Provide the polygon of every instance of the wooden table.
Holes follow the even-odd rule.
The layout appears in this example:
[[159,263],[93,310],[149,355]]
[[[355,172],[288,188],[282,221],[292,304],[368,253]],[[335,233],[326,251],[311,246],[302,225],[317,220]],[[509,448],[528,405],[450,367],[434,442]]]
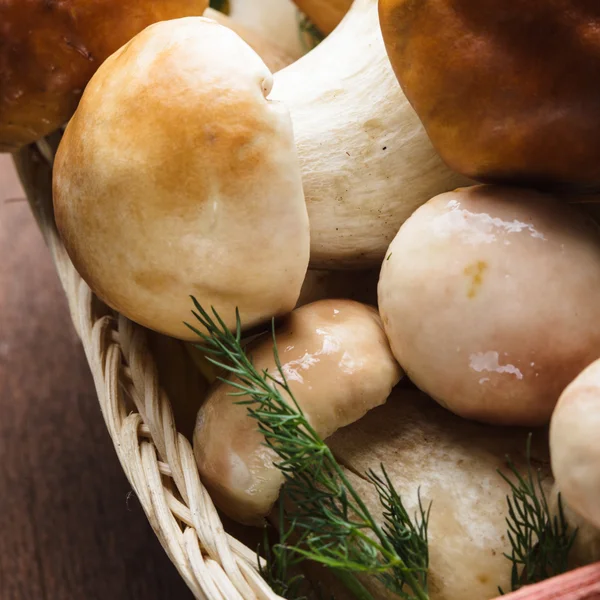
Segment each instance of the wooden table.
[[189,600],[193,598],[162,550],[124,476],[103,423],[85,358],[69,321],[66,303],[47,251],[23,197],[8,156],[0,154],[0,599],[5,600]]

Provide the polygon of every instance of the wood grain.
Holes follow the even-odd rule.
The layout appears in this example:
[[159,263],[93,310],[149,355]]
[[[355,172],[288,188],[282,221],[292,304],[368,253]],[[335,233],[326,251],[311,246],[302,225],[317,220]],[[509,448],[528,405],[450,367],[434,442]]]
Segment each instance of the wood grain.
[[62,289],[27,204],[11,200],[23,196],[7,155],[0,155],[0,599],[5,600],[188,600],[193,598],[162,550],[125,479],[104,426],[83,352],[70,324]]

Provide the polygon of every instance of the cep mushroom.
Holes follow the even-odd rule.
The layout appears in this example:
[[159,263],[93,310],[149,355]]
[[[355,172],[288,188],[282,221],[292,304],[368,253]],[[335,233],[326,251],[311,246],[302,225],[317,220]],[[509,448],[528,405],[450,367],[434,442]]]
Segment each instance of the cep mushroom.
[[25,4],[20,0],[3,0],[0,4],[0,152],[13,151],[44,136],[61,126],[71,117],[90,78],[105,59],[147,26],[158,21],[203,14],[209,0],[108,0],[92,2],[88,0],[71,0],[64,2],[50,2],[46,0],[30,0]]
[[552,465],[558,488],[570,507],[595,527],[600,529],[600,360],[596,360],[584,370],[565,390],[561,396],[551,419],[550,432],[550,445]]
[[[351,483],[374,516],[381,517],[382,509],[377,493],[363,475],[370,470],[380,473],[382,462],[409,515],[417,513],[419,492],[425,509],[431,504],[428,532],[429,559],[428,588],[430,600],[483,600],[498,597],[498,586],[510,590],[511,562],[503,555],[512,553],[507,531],[509,486],[498,473],[498,469],[510,477],[506,462],[507,454],[519,473],[524,473],[527,467],[526,454],[528,430],[497,427],[475,423],[457,417],[441,408],[422,393],[397,387],[384,405],[369,412],[363,419],[337,432],[327,442]],[[546,431],[536,430],[532,436],[531,459],[540,468],[546,494],[550,491],[552,480],[550,473]],[[360,580],[372,595],[380,600],[397,600],[397,596],[381,588],[376,579],[364,577]]]
[[[348,300],[324,300],[299,308],[291,313],[276,334],[278,352],[283,371],[296,400],[320,436],[326,438],[339,428],[358,420],[368,411],[385,402],[392,388],[400,380],[401,372],[391,353],[376,310],[368,306]],[[234,389],[226,383],[219,383],[208,396],[198,414],[194,436],[194,452],[201,476],[217,506],[233,519],[246,524],[260,524],[276,502],[284,475],[272,464],[277,457],[265,444],[256,422],[247,414],[247,407],[237,403],[243,398],[230,396]],[[252,348],[250,352],[255,367],[260,371],[267,368],[272,375],[277,373],[273,352],[273,343],[270,337]]]
[[420,388],[446,407],[462,417],[500,424],[537,425],[547,423],[562,391],[600,353],[600,304],[594,300],[600,296],[600,228],[591,218],[559,199],[533,191],[491,186],[477,186],[437,196],[418,209],[399,231],[383,263],[378,291],[380,312],[393,352],[411,380]]
[[440,0],[434,1],[380,0],[381,26],[392,64],[404,91],[423,122],[436,148],[451,167],[469,177],[485,182],[506,182],[587,191],[600,188],[600,80],[597,75],[600,58],[600,3],[594,0]]
[[275,82],[271,98],[281,101],[290,109],[302,169],[304,188],[311,226],[311,267],[324,269],[374,266],[383,260],[386,249],[400,226],[415,209],[434,195],[466,184],[467,180],[449,170],[433,149],[419,119],[399,87],[387,57],[380,30],[377,11],[377,0],[356,0],[349,12],[335,31],[310,53],[275,75]]
[[295,308],[309,260],[309,229],[299,166],[289,115],[283,105],[266,99],[272,83],[271,74],[259,57],[235,33],[211,20],[199,17],[162,22],[146,29],[108,59],[91,80],[61,142],[55,161],[53,186],[56,223],[73,264],[92,289],[106,303],[129,318],[155,331],[184,339],[196,339],[183,323],[190,318],[190,293],[206,306],[214,306],[229,325],[235,325],[235,308],[239,308],[243,326],[251,326]]

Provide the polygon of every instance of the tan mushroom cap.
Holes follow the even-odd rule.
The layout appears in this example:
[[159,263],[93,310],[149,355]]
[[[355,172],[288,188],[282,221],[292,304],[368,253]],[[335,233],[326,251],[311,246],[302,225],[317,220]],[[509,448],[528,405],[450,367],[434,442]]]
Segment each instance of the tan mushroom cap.
[[[284,373],[297,401],[321,437],[326,438],[339,428],[358,420],[369,410],[384,403],[402,374],[392,355],[377,312],[371,307],[349,300],[324,300],[299,308],[291,313],[277,333],[277,346]],[[270,511],[278,496],[284,479],[273,463],[276,457],[273,451],[264,446],[264,437],[258,432],[256,422],[248,416],[246,407],[235,403],[241,398],[229,396],[234,388],[221,382],[212,391],[199,412],[194,437],[194,451],[202,479],[216,504],[229,516],[240,522],[258,524]],[[268,336],[250,351],[254,364],[260,370],[268,368],[271,373],[276,373],[272,341]]]
[[552,466],[558,488],[571,508],[600,530],[600,360],[597,360],[585,369],[565,390],[561,396],[551,419],[550,432],[550,445]]
[[309,228],[299,166],[289,115],[283,105],[267,100],[273,76],[256,53],[231,30],[201,17],[168,21],[151,26],[107,60],[90,82],[59,147],[54,170],[54,198],[57,226],[76,269],[100,298],[130,319],[159,332],[186,339],[195,338],[182,322],[191,320],[191,294],[205,306],[214,306],[230,326],[235,323],[235,306],[240,309],[243,324],[249,326],[294,309],[309,260]]
[[476,186],[437,196],[415,212],[399,231],[383,263],[378,293],[380,311],[394,354],[408,375],[418,386],[447,408],[464,417],[499,424],[533,425],[547,423],[562,391],[575,376],[600,354],[600,295],[600,233],[597,225],[582,213],[550,196],[514,188]]
[[[508,515],[507,498],[511,489],[498,473],[498,469],[510,477],[506,462],[507,454],[521,474],[526,470],[525,450],[530,429],[495,427],[461,419],[442,409],[422,393],[397,386],[385,405],[369,412],[364,419],[337,432],[328,443],[351,482],[375,518],[382,522],[382,508],[377,493],[363,475],[371,469],[380,474],[383,463],[410,516],[418,512],[418,493],[426,509],[431,504],[428,532],[429,561],[428,584],[430,600],[483,600],[497,597],[499,585],[505,590],[510,589],[511,563],[503,554],[511,552],[506,520]],[[545,430],[534,430],[532,438],[531,455],[535,466],[541,470],[545,491],[549,494],[552,481],[549,472],[547,436]],[[368,591],[379,600],[397,600],[398,596],[383,588],[372,578],[360,578]]]

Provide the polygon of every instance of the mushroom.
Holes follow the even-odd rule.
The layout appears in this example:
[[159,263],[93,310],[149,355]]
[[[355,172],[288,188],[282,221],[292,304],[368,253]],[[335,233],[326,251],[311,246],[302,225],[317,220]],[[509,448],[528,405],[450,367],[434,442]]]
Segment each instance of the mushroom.
[[[296,400],[320,436],[326,438],[339,428],[360,419],[367,411],[385,402],[392,388],[400,380],[401,372],[391,353],[376,309],[350,300],[324,300],[301,307],[290,314],[276,334],[278,352],[283,371]],[[282,473],[274,466],[275,454],[265,444],[256,422],[247,413],[247,407],[237,404],[243,398],[230,396],[234,388],[221,381],[209,394],[198,414],[194,436],[194,452],[201,476],[217,506],[233,519],[246,524],[260,524],[276,502],[283,479]],[[274,376],[277,372],[273,352],[273,343],[270,336],[253,345],[250,354],[257,370],[268,369]]]
[[243,326],[251,326],[295,308],[309,260],[309,228],[298,160],[289,115],[282,104],[266,100],[273,78],[261,59],[232,31],[208,19],[198,17],[161,22],[146,29],[107,60],[91,80],[61,142],[55,159],[53,185],[56,223],[72,262],[94,292],[114,309],[146,327],[174,337],[196,339],[183,323],[191,317],[190,293],[206,306],[214,306],[229,325],[235,326],[235,308],[239,308]]
[[29,0],[26,5],[20,0],[3,0],[0,5],[0,152],[13,151],[46,135],[65,123],[75,110],[85,86],[95,71],[106,58],[148,25],[158,21],[202,14],[209,0],[104,0],[100,2],[85,0],[71,0],[67,2],[50,2],[46,0]]
[[550,428],[550,445],[552,465],[558,488],[571,508],[595,527],[600,529],[600,360],[596,360],[574,379],[563,392],[552,416]]
[[376,0],[356,0],[344,20],[332,34],[307,55],[275,75],[275,83],[270,98],[283,102],[290,110],[302,169],[304,188],[311,226],[311,267],[318,268],[368,267],[380,263],[389,244],[400,226],[416,208],[434,195],[466,184],[467,180],[449,170],[434,151],[417,116],[399,87],[387,57],[379,26]]
[[534,425],[547,423],[563,389],[600,351],[600,304],[594,300],[600,296],[600,228],[590,217],[556,198],[533,191],[491,186],[477,186],[437,196],[418,209],[398,232],[383,263],[378,291],[380,312],[393,352],[411,380],[445,407],[463,417],[499,424]]
[[[497,468],[510,477],[506,462],[507,454],[519,473],[525,473],[528,429],[492,427],[461,419],[442,409],[426,396],[414,390],[402,390],[397,387],[384,405],[369,412],[363,419],[335,433],[327,442],[352,485],[375,517],[382,519],[382,509],[377,493],[363,475],[370,470],[380,473],[383,464],[409,515],[418,514],[418,493],[425,509],[431,504],[428,531],[429,562],[428,589],[430,600],[482,600],[497,597],[499,585],[505,590],[510,589],[512,563],[503,555],[512,553],[507,531],[509,486],[498,473]],[[541,469],[544,488],[547,494],[552,484],[550,473],[546,431],[536,430],[532,435],[531,462]],[[397,596],[383,589],[374,578],[362,577],[361,581],[374,598],[381,600],[397,600]]]
[[296,4],[305,15],[316,25],[319,30],[325,34],[331,33],[349,10],[353,0],[293,0]]
[[505,182],[574,190],[600,190],[600,85],[597,70],[600,59],[600,3],[593,0],[522,0],[517,3],[500,0],[438,0],[434,1],[380,0],[381,25],[392,65],[406,95],[421,119],[436,148],[450,167],[472,178],[485,182]]

